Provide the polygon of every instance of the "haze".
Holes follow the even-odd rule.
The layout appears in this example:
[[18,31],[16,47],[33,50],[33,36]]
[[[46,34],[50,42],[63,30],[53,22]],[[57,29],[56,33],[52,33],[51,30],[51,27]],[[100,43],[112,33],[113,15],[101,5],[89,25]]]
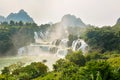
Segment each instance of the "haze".
[[110,25],[114,25],[119,17],[120,17],[120,0],[0,0],[0,15],[6,16],[10,13],[13,12],[17,12],[21,9],[23,9],[28,12],[29,15],[34,19],[37,24],[42,24],[50,22],[54,22],[53,23],[60,21],[63,15],[64,16],[66,14],[71,14],[76,15],[76,16],[81,18],[86,24],[92,24],[97,26]]

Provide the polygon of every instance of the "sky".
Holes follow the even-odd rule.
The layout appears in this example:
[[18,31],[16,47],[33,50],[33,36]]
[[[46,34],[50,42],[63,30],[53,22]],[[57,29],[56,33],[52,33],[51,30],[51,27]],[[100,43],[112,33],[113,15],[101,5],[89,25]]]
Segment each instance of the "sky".
[[5,16],[5,17],[12,12],[17,12],[21,9],[23,9],[28,12],[29,15],[34,19],[37,24],[43,24],[51,22],[56,23],[54,22],[59,22],[64,15],[67,14],[71,14],[76,16],[77,17],[81,18],[84,23],[87,24],[91,24],[97,26],[114,25],[119,17],[120,17],[120,0],[0,0],[0,15]]

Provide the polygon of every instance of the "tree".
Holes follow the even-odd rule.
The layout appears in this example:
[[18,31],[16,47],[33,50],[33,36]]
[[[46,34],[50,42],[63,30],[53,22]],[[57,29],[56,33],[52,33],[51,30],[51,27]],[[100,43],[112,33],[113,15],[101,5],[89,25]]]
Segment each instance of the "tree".
[[20,20],[18,24],[20,25],[18,26],[23,26],[23,22],[21,21]]
[[7,75],[11,73],[10,72],[9,67],[4,67],[3,71],[2,69],[2,74],[3,74]]
[[8,24],[8,22],[2,22],[1,25],[3,25],[7,26]]
[[[4,55],[5,57],[6,53],[8,54],[9,53],[11,55],[16,53],[16,51],[14,47],[13,43],[10,37],[11,35],[8,30],[0,30],[0,55],[3,56]],[[13,51],[12,52],[12,50],[13,50]],[[9,51],[9,52],[8,53],[8,51]]]
[[75,52],[67,54],[66,59],[67,59],[71,62],[75,63],[75,64],[80,66],[84,66],[86,62],[85,57],[83,55],[82,51],[77,51],[79,52]]
[[94,80],[103,78],[101,79],[103,80],[113,80],[115,79],[111,79],[112,71],[111,66],[105,61],[101,61],[103,60],[99,61],[91,61],[87,63],[85,67],[80,68],[79,73],[79,75],[84,76],[89,80]]
[[94,52],[90,52],[87,54],[85,56],[86,61],[95,60],[103,59],[102,58],[102,54],[101,54],[98,52],[92,51]]
[[55,65],[54,63],[53,66],[54,71],[55,71],[59,72],[64,70],[65,69],[69,68],[71,66],[78,66],[73,63],[67,60],[63,59],[58,59],[60,60],[56,61]]
[[104,27],[100,28],[93,28],[87,31],[85,36],[87,37],[85,39],[86,41],[90,47],[91,52],[92,50],[96,50],[102,53],[106,52],[107,51],[112,51],[116,50],[120,51],[120,41],[119,30],[115,30],[120,28],[113,29],[115,28],[113,27]]
[[11,26],[15,25],[14,21],[11,20],[10,23]]
[[14,70],[12,74],[16,76],[18,76],[18,77],[23,79],[24,77],[25,79],[30,78],[28,80],[35,78],[39,76],[42,76],[46,74],[48,70],[48,67],[42,63],[40,62],[35,62],[31,63],[31,64],[24,67],[19,68],[15,70]]

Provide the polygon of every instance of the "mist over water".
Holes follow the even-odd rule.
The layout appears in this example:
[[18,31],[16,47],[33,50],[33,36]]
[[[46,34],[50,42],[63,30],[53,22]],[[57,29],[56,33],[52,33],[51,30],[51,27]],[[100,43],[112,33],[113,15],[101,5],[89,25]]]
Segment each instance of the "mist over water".
[[[45,64],[49,67],[50,70],[52,70],[52,66],[57,60],[61,58],[65,58],[66,55],[71,51],[77,51],[82,50],[83,53],[86,53],[87,51],[88,45],[85,43],[86,42],[78,37],[71,42],[71,45],[68,45],[69,41],[70,43],[69,35],[71,34],[76,36],[80,36],[83,30],[84,33],[84,26],[86,26],[82,23],[83,25],[81,26],[81,24],[78,24],[76,28],[74,25],[76,24],[73,23],[71,24],[72,20],[73,22],[75,18],[76,20],[75,16],[74,15],[71,21],[70,19],[70,23],[68,18],[67,20],[64,16],[65,22],[65,23],[61,21],[61,23],[51,24],[50,24],[49,28],[48,28],[45,30],[38,30],[34,32],[34,38],[35,42],[33,43],[31,43],[18,49],[18,53],[17,56],[9,58],[9,60],[11,60],[12,63],[9,64],[15,63],[20,61],[26,64],[30,64],[32,62],[44,62],[44,60],[46,60]],[[8,65],[4,64],[3,67],[7,66]],[[13,63],[12,61],[13,59],[14,61]],[[68,23],[67,24],[67,25],[64,24]],[[72,25],[73,26],[68,26],[71,25]],[[5,59],[4,59],[5,61],[7,60]],[[71,16],[70,14],[69,16]],[[79,21],[81,21],[80,19]],[[79,27],[80,25],[81,27]]]
[[61,58],[65,58],[65,57],[69,52],[69,50],[76,51],[82,50],[84,54],[87,50],[88,45],[83,41],[85,40],[79,39],[79,38],[73,41],[71,46],[68,46],[68,40],[69,42],[68,35],[69,35],[68,32],[67,28],[62,28],[64,27],[58,28],[61,26],[57,26],[54,31],[50,32],[48,29],[47,31],[43,33],[42,31],[34,32],[34,35],[35,43],[31,43],[30,45],[22,47],[19,49],[18,50],[18,56],[24,56],[22,57],[27,56],[29,59],[29,57],[31,58],[31,62],[36,62],[40,61],[43,62],[41,61],[46,60],[48,61],[44,64],[48,64],[46,65],[49,66],[50,69],[52,69],[52,65],[59,59]]

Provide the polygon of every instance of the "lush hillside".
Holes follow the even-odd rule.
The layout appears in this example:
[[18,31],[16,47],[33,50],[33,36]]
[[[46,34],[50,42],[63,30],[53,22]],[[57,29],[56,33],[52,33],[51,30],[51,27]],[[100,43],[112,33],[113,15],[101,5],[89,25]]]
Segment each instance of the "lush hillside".
[[[25,66],[24,64],[20,62],[16,64],[14,64],[4,68],[1,72],[0,77],[1,80],[49,80],[120,80],[120,25],[118,21],[115,26],[105,26],[101,28],[100,28],[93,26],[87,26],[83,34],[80,34],[81,32],[84,28],[72,27],[71,31],[67,28],[69,34],[68,39],[69,37],[69,41],[68,43],[71,47],[71,42],[75,39],[79,37],[85,40],[89,46],[89,50],[84,56],[82,51],[78,51],[74,52],[72,51],[69,53],[67,55],[64,59],[60,59],[54,64],[53,65],[53,71],[49,71],[48,67],[42,63],[40,62],[34,62],[30,64]],[[9,53],[13,54],[19,47],[27,45],[34,41],[34,31],[38,32],[40,31],[47,35],[48,34],[48,39],[52,33],[48,32],[59,32],[60,28],[58,28],[61,24],[62,23],[50,24],[46,24],[38,26],[35,24],[27,23],[25,24],[20,21],[21,22],[16,23],[12,21],[10,21],[10,23],[3,22],[0,26],[0,51],[1,55],[5,55]],[[60,37],[62,37],[66,34],[60,31],[63,35]],[[62,27],[61,31],[65,31],[63,27]],[[74,34],[76,30],[77,34]]]
[[16,23],[12,21],[11,20],[9,24],[6,22],[1,23],[0,28],[0,54],[1,56],[10,55],[16,55],[17,53],[17,49],[21,47],[29,44],[33,42],[34,42],[34,31],[38,28],[36,24],[34,23],[27,23],[25,24],[21,21],[17,23]]
[[92,51],[95,50],[100,52],[103,53],[107,51],[119,51],[120,53],[120,24],[116,24],[116,25],[112,27],[108,26],[105,26],[101,28],[96,28],[94,27],[88,30],[85,35],[85,39],[89,46],[90,46],[90,50]]

